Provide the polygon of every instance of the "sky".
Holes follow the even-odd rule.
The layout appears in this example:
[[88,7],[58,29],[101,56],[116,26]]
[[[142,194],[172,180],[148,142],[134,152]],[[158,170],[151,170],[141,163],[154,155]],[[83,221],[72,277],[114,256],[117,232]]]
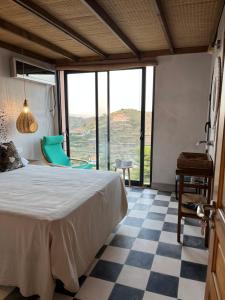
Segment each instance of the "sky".
[[[141,69],[129,69],[131,70],[110,71],[110,111],[113,112],[122,109],[132,108],[140,111],[141,105]],[[95,73],[80,73],[78,74],[68,74],[68,92],[69,114],[83,116],[87,117],[91,116],[95,116]],[[99,115],[107,112],[107,72],[99,72],[98,76],[99,106]],[[153,74],[153,67],[147,67],[146,76],[146,111],[152,111]]]

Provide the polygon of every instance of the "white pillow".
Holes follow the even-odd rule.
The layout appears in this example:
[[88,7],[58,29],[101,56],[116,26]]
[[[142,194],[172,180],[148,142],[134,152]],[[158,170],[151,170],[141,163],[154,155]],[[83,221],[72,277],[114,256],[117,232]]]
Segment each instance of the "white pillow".
[[29,161],[22,157],[21,156],[21,160],[24,167],[28,165],[29,163]]

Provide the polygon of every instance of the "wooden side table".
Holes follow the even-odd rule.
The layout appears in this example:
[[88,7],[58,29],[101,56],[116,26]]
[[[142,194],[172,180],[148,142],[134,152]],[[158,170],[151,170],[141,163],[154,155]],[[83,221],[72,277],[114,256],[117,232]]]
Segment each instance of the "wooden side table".
[[[125,174],[127,168],[128,176],[129,187],[131,187],[130,171],[130,169],[133,167],[127,167],[125,168],[121,168],[123,172],[123,176],[124,184],[125,186]],[[117,171],[117,168],[115,168],[115,171]]]
[[[196,211],[188,208],[184,205],[189,203],[198,204],[210,204],[211,196],[211,189],[213,174],[213,170],[188,169],[177,169],[175,174],[180,176],[179,185],[179,190],[178,209],[178,213],[177,236],[177,241],[180,242],[181,226],[181,221],[182,217],[186,217],[199,219]],[[186,176],[200,177],[204,179],[203,183],[199,182],[189,183],[185,182],[184,177]],[[204,192],[203,194],[185,193],[184,188],[186,187],[197,189]],[[207,222],[206,230],[205,235],[205,246],[208,247],[209,233],[209,222]]]
[[116,163],[115,170],[116,172],[118,168],[119,169],[122,169],[123,174],[124,186],[125,184],[125,176],[126,170],[127,168],[128,176],[129,187],[131,187],[130,169],[132,168],[132,162],[130,161],[125,161],[117,159],[115,162]]

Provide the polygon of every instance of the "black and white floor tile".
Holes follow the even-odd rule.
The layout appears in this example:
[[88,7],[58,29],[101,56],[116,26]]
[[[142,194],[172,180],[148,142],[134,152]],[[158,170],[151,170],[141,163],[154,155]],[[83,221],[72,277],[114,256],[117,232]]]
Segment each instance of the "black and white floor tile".
[[[126,217],[113,231],[109,236],[105,244],[98,253],[90,269],[80,280],[81,287],[76,295],[66,292],[59,284],[57,287],[54,300],[108,300],[168,300],[172,299],[187,300],[204,300],[204,295],[205,283],[207,268],[208,251],[204,247],[204,239],[202,238],[198,221],[190,219],[185,219],[182,226],[182,236],[183,244],[178,244],[176,240],[177,206],[177,202],[173,194],[165,193],[148,189],[130,188],[128,192],[129,209]],[[38,297],[23,298],[17,289],[5,288],[0,289],[0,300],[34,300]]]

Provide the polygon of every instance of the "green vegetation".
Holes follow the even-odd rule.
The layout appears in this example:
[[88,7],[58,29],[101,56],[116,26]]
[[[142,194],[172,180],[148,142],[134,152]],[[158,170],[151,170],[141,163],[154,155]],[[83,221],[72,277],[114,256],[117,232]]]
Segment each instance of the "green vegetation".
[[[110,113],[110,161],[111,169],[114,168],[115,159],[130,160],[133,162],[133,168],[131,174],[132,180],[139,180],[140,166],[140,126],[141,112],[134,109],[124,109]],[[96,122],[95,117],[90,117],[70,116],[69,120],[70,126],[70,140],[71,156],[82,159],[96,161]],[[99,155],[100,169],[107,169],[107,115],[101,115],[98,120],[99,132]],[[144,178],[146,183],[149,183],[150,173],[151,136],[151,112],[146,112],[146,130],[144,154],[145,159],[144,162]]]

